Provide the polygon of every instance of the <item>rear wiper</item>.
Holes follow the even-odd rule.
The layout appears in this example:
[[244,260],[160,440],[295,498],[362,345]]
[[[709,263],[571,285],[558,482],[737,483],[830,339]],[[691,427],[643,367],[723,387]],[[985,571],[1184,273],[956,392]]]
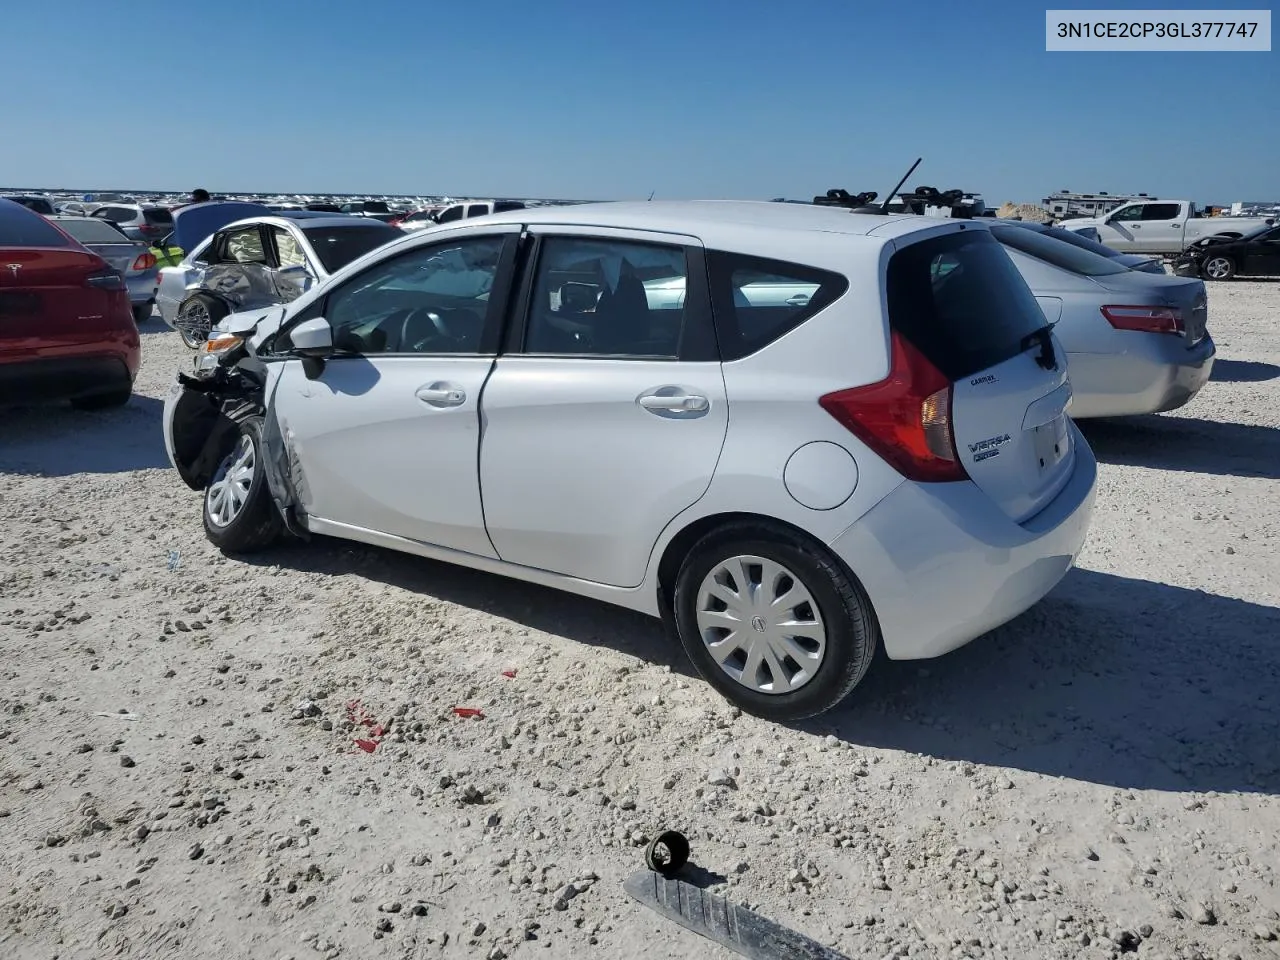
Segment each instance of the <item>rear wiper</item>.
[[1057,370],[1057,361],[1052,339],[1052,324],[1047,324],[1041,328],[1023,337],[1020,343],[1020,352],[1024,351],[1034,345],[1039,344],[1040,350],[1036,357],[1037,365],[1046,370]]

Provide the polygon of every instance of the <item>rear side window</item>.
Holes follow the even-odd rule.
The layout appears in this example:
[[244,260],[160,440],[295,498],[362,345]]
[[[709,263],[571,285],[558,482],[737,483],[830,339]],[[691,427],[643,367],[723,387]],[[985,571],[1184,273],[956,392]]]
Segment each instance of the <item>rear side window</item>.
[[727,361],[747,356],[779,338],[834,302],[848,290],[848,280],[839,274],[798,264],[709,250],[707,256],[713,308],[722,359]]
[[490,212],[487,204],[473,204],[468,207],[467,214],[467,218],[487,215]]
[[1143,206],[1142,217],[1143,221],[1173,220],[1177,218],[1181,209],[1180,205],[1176,203],[1150,203]]
[[[1017,355],[1023,350],[1026,337],[1046,325],[1043,312],[1022,277],[997,240],[986,229],[952,233],[906,246],[891,256],[887,270],[887,301],[891,326],[907,338],[937,368],[952,381],[963,379]],[[1013,227],[1016,232],[1037,235]]]
[[1069,272],[1086,276],[1104,276],[1126,273],[1128,268],[1111,259],[1057,238],[1028,229],[1014,226],[993,226],[990,231],[1001,243]]
[[494,203],[493,213],[509,212],[526,208],[525,204],[518,201],[498,201]]
[[20,205],[0,201],[0,246],[11,247],[66,247],[71,245],[71,241],[51,223],[40,215]]
[[361,256],[402,235],[398,230],[376,223],[367,226],[333,227],[303,228],[307,238],[326,271],[332,273]]

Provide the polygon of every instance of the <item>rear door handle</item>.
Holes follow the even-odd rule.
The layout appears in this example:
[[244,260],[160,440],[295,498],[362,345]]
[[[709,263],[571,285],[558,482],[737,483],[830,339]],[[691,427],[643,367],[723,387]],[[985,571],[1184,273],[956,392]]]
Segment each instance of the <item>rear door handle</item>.
[[416,397],[431,406],[441,408],[461,406],[466,400],[466,394],[462,389],[449,384],[433,383],[419,388],[415,393]]
[[787,305],[794,306],[807,306],[809,302],[810,298],[808,295],[802,294],[797,294],[788,298],[784,301]]
[[646,394],[638,398],[639,405],[652,412],[701,413],[709,410],[709,400],[704,396],[684,394],[665,395],[661,394]]

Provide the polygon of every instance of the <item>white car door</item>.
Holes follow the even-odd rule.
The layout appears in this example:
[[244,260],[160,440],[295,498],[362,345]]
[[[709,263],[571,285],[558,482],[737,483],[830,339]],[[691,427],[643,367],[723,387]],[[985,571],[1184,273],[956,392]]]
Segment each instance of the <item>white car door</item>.
[[[487,531],[500,557],[505,561],[616,586],[640,585],[652,548],[665,525],[704,494],[711,481],[728,425],[724,380],[716,352],[700,244],[694,239],[599,228],[533,228],[537,248],[522,300],[528,303],[510,349],[498,358],[481,402],[485,429],[479,458]],[[647,296],[645,292],[679,287],[688,282],[687,296]]]
[[[338,283],[317,306],[333,329],[334,352],[314,379],[308,376],[302,360],[287,360],[270,403],[288,452],[293,483],[306,516],[326,521],[323,532],[359,537],[360,531],[370,531],[490,557],[496,556],[484,529],[477,465],[481,426],[478,403],[493,364],[517,224],[483,232],[468,231],[397,253]],[[277,349],[288,350],[287,329]],[[309,308],[294,319],[314,314]]]
[[1140,249],[1141,225],[1143,204],[1129,204],[1113,210],[1097,228],[1100,241],[1115,250],[1125,252],[1135,252]]
[[1177,202],[1148,202],[1142,205],[1142,222],[1131,224],[1136,238],[1132,251],[1147,253],[1174,252],[1182,250],[1185,222],[1182,217],[1183,205]]

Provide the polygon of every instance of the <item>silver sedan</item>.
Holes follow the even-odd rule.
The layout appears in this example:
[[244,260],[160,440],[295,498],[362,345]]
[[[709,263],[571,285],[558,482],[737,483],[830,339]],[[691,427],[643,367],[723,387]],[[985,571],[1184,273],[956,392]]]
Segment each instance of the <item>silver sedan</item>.
[[1207,328],[1207,294],[1202,280],[1141,272],[1047,235],[1012,224],[992,224],[991,231],[1003,245],[1037,299],[1067,353],[1073,392],[1071,415],[1075,419],[1165,412],[1187,404],[1209,379],[1216,348]]

